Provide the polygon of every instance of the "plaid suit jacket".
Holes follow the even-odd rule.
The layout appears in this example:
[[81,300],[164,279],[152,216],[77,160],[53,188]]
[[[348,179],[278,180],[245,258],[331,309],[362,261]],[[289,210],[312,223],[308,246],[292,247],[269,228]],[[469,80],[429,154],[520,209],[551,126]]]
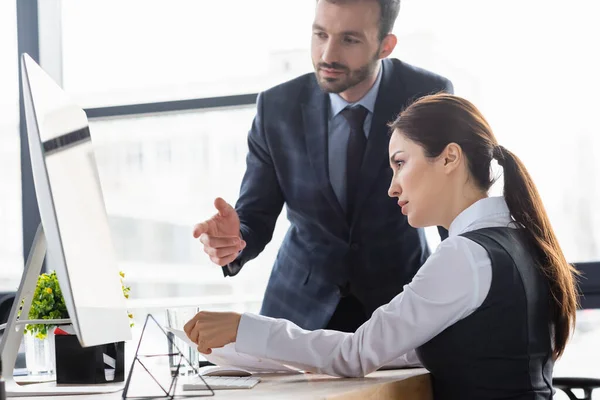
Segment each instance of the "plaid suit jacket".
[[260,93],[257,102],[257,112],[248,136],[247,169],[241,185],[240,196],[235,207],[240,217],[242,234],[247,245],[234,262],[224,268],[225,275],[236,275],[246,262],[256,257],[271,239],[276,221],[285,203],[291,225],[278,252],[263,300],[261,314],[290,320],[306,329],[322,329],[328,322],[344,292],[349,290],[364,304],[368,315],[402,291],[430,253],[422,230],[410,227],[396,204],[387,194],[392,175],[388,159],[389,122],[409,103],[421,96],[440,91],[453,92],[452,83],[445,78],[395,59],[384,59],[383,74],[361,170],[355,212],[349,224],[328,178],[327,140],[328,96],[319,87],[313,72]]

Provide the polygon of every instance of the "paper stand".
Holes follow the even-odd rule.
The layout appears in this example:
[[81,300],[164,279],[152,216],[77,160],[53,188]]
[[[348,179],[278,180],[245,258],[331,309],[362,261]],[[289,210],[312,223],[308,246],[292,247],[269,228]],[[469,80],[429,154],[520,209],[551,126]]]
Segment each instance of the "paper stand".
[[[205,397],[214,396],[213,390],[199,373],[197,366],[194,366],[184,355],[179,348],[173,341],[172,336],[167,333],[151,314],[148,314],[146,318],[131,367],[128,374],[122,397],[123,399],[138,400],[165,399],[171,400],[175,399],[197,397]],[[170,345],[176,352],[163,354],[140,354],[140,348],[144,339],[144,335],[149,322],[154,323],[168,340]],[[186,362],[205,385],[205,389],[194,390],[192,394],[177,394],[177,381],[179,377],[179,371],[182,365],[181,360]],[[159,357],[167,357],[167,363],[169,358],[174,357],[178,358],[177,367],[174,371],[171,371],[171,380],[169,385],[161,384],[160,380],[152,373],[145,363],[148,360]],[[162,393],[157,395],[128,396],[128,394],[134,373],[138,364],[138,368],[142,373],[146,372],[149,376],[151,380]],[[178,391],[183,391],[180,387]]]

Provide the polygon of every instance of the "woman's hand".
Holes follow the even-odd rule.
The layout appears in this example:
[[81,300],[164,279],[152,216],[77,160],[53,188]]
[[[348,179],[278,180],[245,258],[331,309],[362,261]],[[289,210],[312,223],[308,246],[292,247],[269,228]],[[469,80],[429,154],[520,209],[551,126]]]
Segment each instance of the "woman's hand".
[[241,314],[230,312],[215,312],[201,311],[185,324],[184,330],[187,335],[198,347],[198,351],[204,354],[210,354],[212,348],[219,348],[236,341],[237,335],[237,331],[241,318]]

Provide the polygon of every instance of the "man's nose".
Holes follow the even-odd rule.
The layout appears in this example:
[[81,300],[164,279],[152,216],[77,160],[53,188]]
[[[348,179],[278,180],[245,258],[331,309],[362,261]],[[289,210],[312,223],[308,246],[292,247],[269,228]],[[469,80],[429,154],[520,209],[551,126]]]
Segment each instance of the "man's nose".
[[323,62],[328,63],[326,64],[331,64],[339,61],[338,58],[338,48],[334,41],[330,39],[329,39],[325,45],[324,46],[322,57]]

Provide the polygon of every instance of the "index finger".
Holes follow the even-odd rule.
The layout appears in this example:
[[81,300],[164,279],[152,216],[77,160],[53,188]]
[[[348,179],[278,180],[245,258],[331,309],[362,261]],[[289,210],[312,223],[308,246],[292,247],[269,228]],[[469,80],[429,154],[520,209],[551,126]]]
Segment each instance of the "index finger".
[[194,238],[197,238],[201,236],[201,234],[208,232],[209,227],[208,222],[204,221],[195,225],[193,233]]
[[197,313],[192,319],[185,324],[183,329],[187,336],[189,337],[199,318],[200,313]]
[[216,249],[220,248],[229,247],[239,246],[241,243],[239,236],[217,237],[218,236],[201,235],[199,239],[201,243],[205,245]]
[[198,346],[197,348],[198,352],[202,353],[203,354],[208,355],[212,353],[212,350],[210,348],[206,348],[202,346]]

